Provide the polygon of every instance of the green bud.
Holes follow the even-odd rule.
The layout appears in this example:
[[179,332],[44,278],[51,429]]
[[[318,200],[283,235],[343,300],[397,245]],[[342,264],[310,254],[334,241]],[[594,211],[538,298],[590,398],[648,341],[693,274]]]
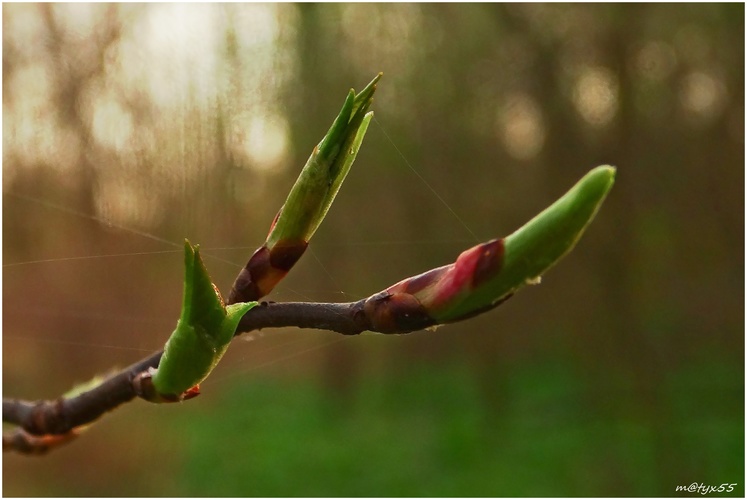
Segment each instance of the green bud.
[[495,249],[493,261],[480,254],[469,285],[466,290],[455,291],[454,300],[431,313],[440,322],[455,321],[493,307],[507,298],[524,285],[537,283],[542,275],[564,256],[572,250],[595,215],[613,185],[616,171],[614,167],[602,166],[592,170],[558,200],[526,224],[503,240],[501,250]]
[[270,293],[303,254],[311,238],[325,217],[357,155],[373,114],[368,112],[381,72],[369,84],[364,90],[357,94],[351,89],[338,116],[325,136],[313,150],[281,209],[273,222],[265,243],[250,259],[235,281],[228,299],[229,303],[257,300]]
[[162,401],[180,400],[198,394],[198,384],[204,380],[216,366],[227,349],[241,318],[248,311],[258,304],[255,302],[235,304],[225,307],[219,291],[212,283],[200,256],[198,246],[193,247],[185,239],[185,279],[182,312],[176,328],[167,342],[158,368],[152,375],[152,384],[156,394],[149,394],[147,399]]
[[350,90],[340,112],[327,134],[315,148],[290,192],[267,238],[267,245],[271,250],[275,243],[282,241],[308,242],[324,218],[352,165],[358,152],[372,115],[367,112],[372,102],[377,83],[383,74],[379,73],[363,91],[356,95],[354,91]]
[[593,218],[614,183],[615,168],[603,165],[592,170],[561,198],[517,231],[503,239],[495,239],[475,246],[461,253],[455,262],[406,279],[365,300],[363,308],[366,318],[374,330],[385,333],[411,331],[438,324],[458,321],[489,310],[511,297],[522,286],[538,282],[540,276],[557,262],[573,248]]

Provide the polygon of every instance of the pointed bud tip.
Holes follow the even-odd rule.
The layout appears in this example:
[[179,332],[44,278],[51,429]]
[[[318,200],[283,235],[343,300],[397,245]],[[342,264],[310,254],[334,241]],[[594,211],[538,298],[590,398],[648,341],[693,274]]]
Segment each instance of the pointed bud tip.
[[616,176],[617,168],[613,166],[609,165],[603,165],[597,167],[593,169],[589,172],[588,176],[592,176],[596,177],[605,178],[610,185],[614,182]]

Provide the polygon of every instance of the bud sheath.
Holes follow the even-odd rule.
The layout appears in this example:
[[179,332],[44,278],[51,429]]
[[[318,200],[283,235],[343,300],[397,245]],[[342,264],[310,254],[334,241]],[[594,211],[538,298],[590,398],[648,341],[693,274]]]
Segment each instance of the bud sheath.
[[538,282],[538,278],[573,248],[594,216],[614,183],[615,168],[603,165],[592,170],[561,198],[517,231],[503,239],[495,239],[475,246],[461,253],[454,263],[408,278],[365,300],[362,308],[370,328],[383,333],[403,333],[434,325],[462,320],[489,310],[511,297],[521,286]]

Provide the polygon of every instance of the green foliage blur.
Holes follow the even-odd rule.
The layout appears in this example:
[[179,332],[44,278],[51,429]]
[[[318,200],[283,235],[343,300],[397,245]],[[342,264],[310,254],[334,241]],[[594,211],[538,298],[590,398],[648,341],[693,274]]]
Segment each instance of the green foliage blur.
[[3,4],[3,397],[56,398],[77,383],[140,359],[164,344],[180,313],[183,237],[200,244],[211,277],[224,293],[266,232],[311,149],[325,133],[349,87],[360,88],[383,70],[372,108],[376,112],[355,165],[304,257],[268,299],[278,301],[355,301],[416,273],[447,263],[476,242],[509,234],[561,195],[588,170],[603,163],[618,167],[615,187],[578,247],[535,286],[528,287],[496,310],[468,321],[406,336],[363,335],[354,337],[294,329],[256,332],[235,340],[198,397],[180,405],[151,405],[137,400],[102,418],[75,441],[42,458],[3,455],[3,494],[7,496],[679,496],[676,486],[738,484],[730,496],[744,496],[744,6],[740,4],[320,4],[182,5],[174,4]]

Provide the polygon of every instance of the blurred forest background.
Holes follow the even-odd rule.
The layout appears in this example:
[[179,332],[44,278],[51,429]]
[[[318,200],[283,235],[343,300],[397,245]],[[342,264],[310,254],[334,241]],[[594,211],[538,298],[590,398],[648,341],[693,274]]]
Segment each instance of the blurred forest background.
[[744,4],[472,4],[215,4],[3,4],[3,395],[29,399],[58,397],[76,383],[115,367],[124,367],[162,346],[180,313],[183,238],[202,244],[213,279],[224,292],[257,246],[314,145],[323,137],[350,87],[360,89],[383,70],[373,107],[375,116],[355,166],[306,254],[270,300],[354,301],[409,276],[450,261],[477,241],[507,235],[542,210],[597,164],[617,165],[617,184],[578,248],[542,279],[494,311],[466,322],[404,336],[357,335],[293,329],[260,332],[238,338],[198,398],[182,405],[150,405],[137,400],[106,416],[76,441],[40,459],[8,454],[3,457],[4,496],[674,496],[676,485],[738,483],[734,495],[744,496]]

